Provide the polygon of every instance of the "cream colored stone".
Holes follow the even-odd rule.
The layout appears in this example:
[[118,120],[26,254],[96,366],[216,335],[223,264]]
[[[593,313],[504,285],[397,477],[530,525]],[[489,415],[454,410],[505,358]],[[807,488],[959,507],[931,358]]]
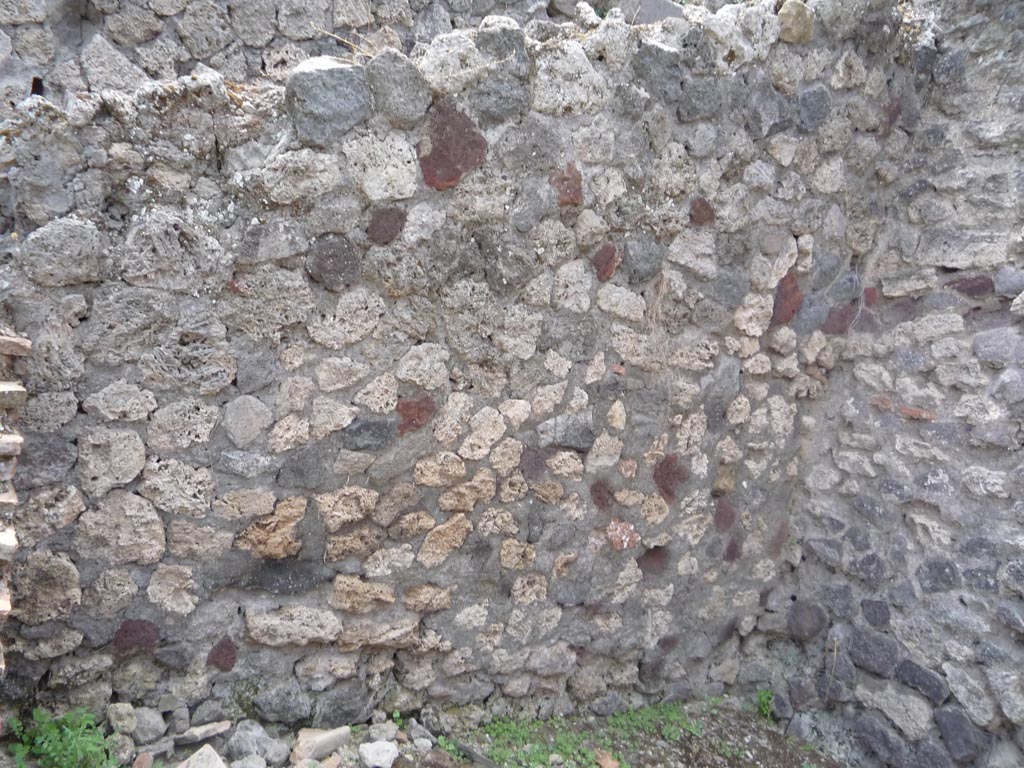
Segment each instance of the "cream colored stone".
[[346,486],[338,490],[316,495],[314,499],[317,509],[326,529],[330,533],[335,533],[347,525],[363,520],[371,516],[378,502],[379,495],[377,491],[357,486]]
[[460,513],[455,515],[447,522],[437,526],[428,533],[417,555],[416,560],[426,567],[435,567],[445,561],[452,553],[463,545],[473,527],[466,515]]

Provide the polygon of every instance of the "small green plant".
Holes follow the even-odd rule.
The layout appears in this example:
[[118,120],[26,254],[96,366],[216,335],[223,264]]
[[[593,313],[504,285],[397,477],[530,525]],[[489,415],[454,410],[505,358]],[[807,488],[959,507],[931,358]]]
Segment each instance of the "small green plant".
[[738,746],[730,744],[724,741],[720,741],[718,745],[718,750],[721,755],[727,758],[739,758],[742,754],[742,749]]
[[404,722],[401,714],[399,710],[395,709],[392,714],[392,719],[396,726],[401,730],[403,729]]
[[772,691],[767,689],[762,689],[757,692],[757,707],[759,715],[766,720],[771,719],[774,695]]
[[466,757],[455,742],[442,734],[443,735],[438,735],[438,746],[450,755],[457,760],[464,760]]
[[26,724],[15,718],[10,721],[11,731],[17,741],[9,745],[18,768],[27,768],[26,758],[36,758],[40,768],[114,768],[119,763],[111,754],[107,741],[92,715],[83,708],[77,708],[58,718],[41,709],[34,709],[31,723]]

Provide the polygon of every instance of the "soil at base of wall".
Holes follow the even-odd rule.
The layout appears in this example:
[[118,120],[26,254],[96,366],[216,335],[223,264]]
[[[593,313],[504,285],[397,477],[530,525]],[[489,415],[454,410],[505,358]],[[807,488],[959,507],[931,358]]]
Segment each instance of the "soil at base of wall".
[[463,733],[455,732],[447,744],[461,748],[465,759],[455,760],[435,750],[425,763],[407,763],[411,765],[452,766],[482,765],[491,768],[540,768],[547,765],[568,768],[664,768],[670,766],[696,768],[849,768],[845,764],[823,754],[817,747],[785,735],[778,724],[748,708],[738,708],[734,702],[713,700],[684,706],[657,707],[608,717],[571,717],[531,723],[501,722]]

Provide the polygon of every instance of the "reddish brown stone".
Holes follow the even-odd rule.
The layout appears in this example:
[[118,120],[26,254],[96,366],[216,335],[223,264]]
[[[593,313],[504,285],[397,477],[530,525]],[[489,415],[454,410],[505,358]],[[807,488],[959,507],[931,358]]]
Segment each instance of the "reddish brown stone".
[[398,435],[403,435],[410,431],[416,430],[426,425],[436,412],[436,405],[433,399],[425,394],[418,397],[410,398],[401,398],[397,404],[397,410],[401,418],[398,428]]
[[714,516],[714,524],[717,531],[723,533],[729,530],[736,522],[738,515],[736,510],[725,497],[717,498]]
[[741,557],[743,545],[741,539],[734,538],[729,541],[725,549],[724,558],[725,562],[734,562]]
[[432,112],[429,138],[419,145],[419,160],[425,184],[439,191],[455,187],[466,173],[482,165],[486,157],[487,145],[486,139],[477,130],[471,119],[457,109],[450,99],[444,99],[437,103]]
[[923,409],[904,405],[898,406],[898,412],[904,419],[917,420],[934,421],[937,416],[935,412],[927,409]]
[[622,254],[612,243],[606,243],[599,248],[592,257],[591,261],[595,268],[597,276],[599,281],[605,282],[611,279],[622,260]]
[[713,208],[705,198],[699,196],[692,199],[690,205],[690,222],[697,226],[703,226],[715,222],[715,213]]
[[614,500],[613,495],[613,491],[605,479],[599,478],[591,485],[590,490],[591,499],[595,505],[600,511],[605,512],[611,509]]
[[582,175],[574,163],[570,162],[564,169],[554,172],[549,178],[549,183],[557,191],[559,206],[578,206],[583,204]]
[[680,463],[677,455],[669,454],[659,461],[653,472],[653,480],[661,495],[667,502],[673,502],[677,499],[676,488],[682,483],[687,481],[689,477],[688,470]]
[[878,287],[869,287],[864,290],[863,295],[863,299],[866,306],[873,306],[878,303],[879,296]]
[[613,518],[606,529],[606,535],[612,547],[617,551],[621,551],[632,548],[640,544],[641,538],[639,534],[631,523]]
[[960,293],[973,298],[984,296],[994,292],[994,284],[992,279],[987,276],[973,276],[961,278],[945,284],[946,286],[952,288]]
[[121,624],[115,634],[113,640],[114,649],[123,652],[139,650],[152,651],[159,642],[159,628],[153,623],[146,620],[125,620]]
[[404,209],[397,207],[376,208],[372,213],[367,233],[368,238],[374,243],[380,245],[388,244],[397,238],[401,233],[407,218],[407,213]]
[[228,637],[224,637],[213,646],[209,652],[207,658],[207,666],[211,666],[223,672],[228,672],[232,670],[237,660],[237,648],[233,641]]
[[856,301],[849,304],[833,307],[828,316],[825,322],[821,327],[822,332],[829,335],[841,335],[846,333],[856,319],[860,308],[859,302]]
[[788,518],[782,520],[777,526],[775,531],[768,541],[766,547],[768,554],[776,558],[781,556],[785,544],[789,537],[790,531],[790,526]]
[[669,558],[669,551],[666,547],[660,546],[653,546],[637,558],[637,564],[644,576],[655,576],[664,572],[667,566]]
[[789,322],[796,314],[802,305],[803,297],[794,271],[790,270],[780,281],[776,289],[771,325],[783,325]]

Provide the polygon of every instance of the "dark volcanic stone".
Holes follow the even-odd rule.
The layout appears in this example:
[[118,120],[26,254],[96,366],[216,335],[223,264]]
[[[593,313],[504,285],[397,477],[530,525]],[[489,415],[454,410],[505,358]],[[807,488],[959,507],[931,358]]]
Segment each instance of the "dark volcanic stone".
[[890,612],[888,604],[885,601],[865,599],[861,603],[861,608],[862,614],[867,622],[873,627],[877,629],[883,629],[889,626],[890,618]]
[[917,568],[917,578],[922,590],[928,593],[940,592],[958,588],[962,585],[961,575],[955,563],[950,560],[942,558],[928,559]]
[[622,260],[630,285],[638,285],[647,282],[660,273],[666,249],[651,236],[644,234],[633,234],[625,238],[622,256]]
[[432,188],[440,191],[454,187],[470,171],[482,165],[486,157],[487,147],[486,139],[477,130],[471,119],[457,109],[451,100],[443,99],[435,105],[431,115],[429,140],[420,145],[420,164],[425,183]]
[[319,561],[299,561],[291,558],[283,561],[261,560],[257,568],[247,577],[238,579],[238,586],[275,594],[302,594],[331,579],[334,574],[333,570]]
[[57,435],[47,435],[25,432],[24,443],[14,480],[15,489],[20,490],[66,482],[77,459],[77,446]]
[[902,766],[907,765],[909,752],[907,744],[897,735],[895,731],[887,726],[882,719],[874,716],[866,715],[856,719],[853,724],[855,737],[868,753],[877,758],[883,765]]
[[367,231],[367,235],[371,242],[380,245],[385,245],[393,241],[401,234],[407,219],[407,213],[404,209],[397,207],[374,208]]
[[914,751],[911,761],[911,765],[915,768],[951,768],[952,763],[948,754],[942,746],[932,741],[926,740],[922,740],[914,745]]
[[831,110],[831,96],[828,89],[824,85],[816,84],[798,93],[797,99],[797,110],[800,129],[804,131],[813,131],[820,127],[828,117]]
[[943,742],[956,762],[965,762],[976,758],[987,748],[990,737],[975,726],[959,707],[950,706],[935,710],[934,717],[939,729]]
[[949,694],[949,688],[942,676],[908,659],[904,659],[897,666],[895,670],[895,676],[898,681],[919,692],[931,701],[933,706],[939,706],[945,701]]
[[332,234],[317,239],[308,251],[305,264],[306,270],[312,279],[332,291],[338,291],[357,282],[360,276],[362,255],[358,248],[345,236]]
[[345,449],[353,451],[373,451],[380,450],[390,445],[397,436],[397,424],[391,419],[358,418],[340,433],[342,445]]
[[853,562],[851,566],[851,570],[857,577],[861,579],[872,589],[878,589],[885,581],[888,577],[888,570],[884,561],[881,557],[874,553],[870,553]]
[[816,637],[826,628],[828,621],[827,613],[821,606],[814,602],[799,600],[791,605],[787,620],[787,627],[791,636],[800,641],[805,642],[812,640]]
[[885,678],[892,678],[897,664],[899,653],[899,645],[893,638],[866,628],[854,627],[850,633],[848,650],[852,661],[859,668]]

